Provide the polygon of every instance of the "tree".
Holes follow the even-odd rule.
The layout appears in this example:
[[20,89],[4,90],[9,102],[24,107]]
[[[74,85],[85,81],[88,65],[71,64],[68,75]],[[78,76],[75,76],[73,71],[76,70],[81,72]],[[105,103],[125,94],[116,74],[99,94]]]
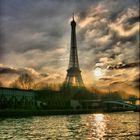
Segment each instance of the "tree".
[[12,87],[17,88],[28,89],[32,89],[33,85],[33,78],[27,73],[22,73],[18,78],[17,80],[12,83]]
[[122,98],[121,94],[117,92],[112,92],[114,93],[104,94],[102,97],[102,99],[105,100],[122,100]]
[[128,99],[132,104],[136,104],[137,98],[135,95],[130,95]]

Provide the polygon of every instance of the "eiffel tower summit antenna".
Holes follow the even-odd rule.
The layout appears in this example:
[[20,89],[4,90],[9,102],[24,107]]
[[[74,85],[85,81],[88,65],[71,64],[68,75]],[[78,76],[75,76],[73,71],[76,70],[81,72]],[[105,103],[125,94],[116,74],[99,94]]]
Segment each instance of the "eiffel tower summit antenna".
[[69,87],[84,87],[84,84],[82,79],[81,72],[79,65],[78,55],[77,51],[77,47],[76,32],[76,23],[74,19],[74,12],[73,12],[71,24],[71,38],[70,53],[69,64],[66,77],[64,84],[65,89],[66,88]]
[[73,15],[72,18],[74,22],[74,13],[73,11]]

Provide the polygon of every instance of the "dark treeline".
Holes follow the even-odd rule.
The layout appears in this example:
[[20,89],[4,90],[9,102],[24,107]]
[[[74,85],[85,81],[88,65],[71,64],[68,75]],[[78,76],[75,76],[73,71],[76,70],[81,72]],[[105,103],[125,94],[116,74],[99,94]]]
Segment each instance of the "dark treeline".
[[[72,100],[78,101],[80,102],[87,101],[85,102],[92,101],[90,100],[97,102],[95,101],[102,103],[100,102],[109,101],[121,101],[123,102],[125,100],[122,95],[123,94],[118,92],[104,93],[96,93],[85,88],[68,88],[66,89],[62,89],[57,91],[55,90],[50,89],[40,90],[35,91],[37,96],[36,97],[39,102],[40,100],[40,107],[46,109],[71,109],[71,105],[70,105]],[[137,96],[131,95],[126,98],[131,100],[129,101],[133,104],[137,103],[136,102],[136,97]]]
[[[15,94],[9,94],[7,97],[7,94],[1,94],[0,99],[0,103],[1,109],[8,108],[19,109],[17,108],[24,109],[29,109],[33,108],[42,109],[50,109],[48,110],[57,109],[72,109],[71,102],[73,101],[77,101],[80,103],[85,101],[88,102],[92,100],[93,102],[96,101],[102,103],[100,102],[107,101],[111,101],[120,100],[118,101],[124,100],[121,94],[121,93],[116,92],[108,93],[100,93],[99,91],[97,92],[91,91],[85,88],[76,88],[72,87],[70,88],[62,89],[58,90],[54,90],[50,88],[47,88],[43,90],[31,90],[25,89],[27,90],[22,90],[10,88],[4,88],[5,92],[7,92],[7,90],[12,91],[13,91],[13,93],[18,93],[18,95],[16,94],[16,96],[12,96]],[[132,104],[135,104],[136,100],[136,97],[131,95],[128,99],[130,100]],[[34,100],[32,100],[31,98],[29,102],[29,98],[27,94],[31,94],[32,92]],[[24,94],[21,95],[22,97],[20,97],[20,93],[21,94],[21,92],[26,93],[26,96],[23,96]],[[1,90],[2,92],[2,87]]]
[[[133,104],[135,104],[136,100],[136,96],[132,95],[129,95],[125,96],[125,93],[119,92],[109,92],[103,93],[98,89],[97,89],[94,87],[87,89],[89,88],[78,88],[74,87],[64,88],[63,85],[50,84],[44,83],[39,84],[34,82],[33,78],[28,74],[27,73],[23,73],[12,83],[11,84],[11,88],[24,89],[28,91],[31,89],[34,89],[35,97],[37,102],[37,107],[41,106],[41,108],[50,109],[54,109],[52,108],[58,109],[62,109],[69,108],[71,100],[83,101],[84,100],[90,100],[111,101],[118,100],[120,101],[126,99],[130,99]],[[3,104],[3,101],[6,105],[8,103],[10,106],[10,103],[6,102],[6,104],[4,99],[2,102]],[[1,82],[0,84],[1,88],[3,86]],[[22,104],[22,102],[20,103],[17,102],[15,103]],[[25,107],[23,108],[26,108],[26,104],[24,105]],[[13,101],[12,99],[11,101]]]
[[37,90],[36,93],[38,98],[42,100],[44,100],[49,96],[51,96],[55,98],[55,96],[57,97],[61,96],[62,98],[62,95],[64,99],[67,100],[73,99],[74,100],[95,100],[99,99],[104,100],[122,100],[132,98],[133,101],[134,98],[138,98],[134,95],[123,95],[126,93],[116,92],[109,92],[103,93],[98,90],[97,92],[97,90],[93,91],[89,90],[86,88],[78,88],[72,87],[70,88],[57,90],[57,91],[50,88],[47,89],[47,88],[43,90]]

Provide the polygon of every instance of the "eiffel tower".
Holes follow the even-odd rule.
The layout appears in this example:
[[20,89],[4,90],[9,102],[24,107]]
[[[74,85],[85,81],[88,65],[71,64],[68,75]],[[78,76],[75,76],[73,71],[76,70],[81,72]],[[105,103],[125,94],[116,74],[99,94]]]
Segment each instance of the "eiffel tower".
[[77,49],[76,34],[76,23],[74,19],[74,15],[73,13],[73,18],[71,22],[71,40],[70,53],[69,64],[66,77],[64,84],[65,89],[66,88],[71,87],[84,87],[84,84],[82,79],[81,72],[79,65],[78,56]]

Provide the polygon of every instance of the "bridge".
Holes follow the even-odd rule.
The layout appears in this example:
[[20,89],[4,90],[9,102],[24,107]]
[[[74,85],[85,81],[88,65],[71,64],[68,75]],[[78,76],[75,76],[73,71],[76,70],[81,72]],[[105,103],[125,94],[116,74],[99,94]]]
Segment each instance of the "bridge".
[[[134,102],[132,102],[129,100],[102,100],[100,99],[96,100],[75,100],[73,103],[75,104],[71,106],[75,106],[74,108],[88,109],[96,110],[100,110],[109,112],[114,111],[140,111],[140,104],[138,105],[134,104]],[[139,98],[138,98],[135,100],[139,100]]]
[[120,100],[116,101],[103,101],[103,107],[104,111],[140,111],[140,105],[131,104],[126,102],[122,100],[118,101]]

